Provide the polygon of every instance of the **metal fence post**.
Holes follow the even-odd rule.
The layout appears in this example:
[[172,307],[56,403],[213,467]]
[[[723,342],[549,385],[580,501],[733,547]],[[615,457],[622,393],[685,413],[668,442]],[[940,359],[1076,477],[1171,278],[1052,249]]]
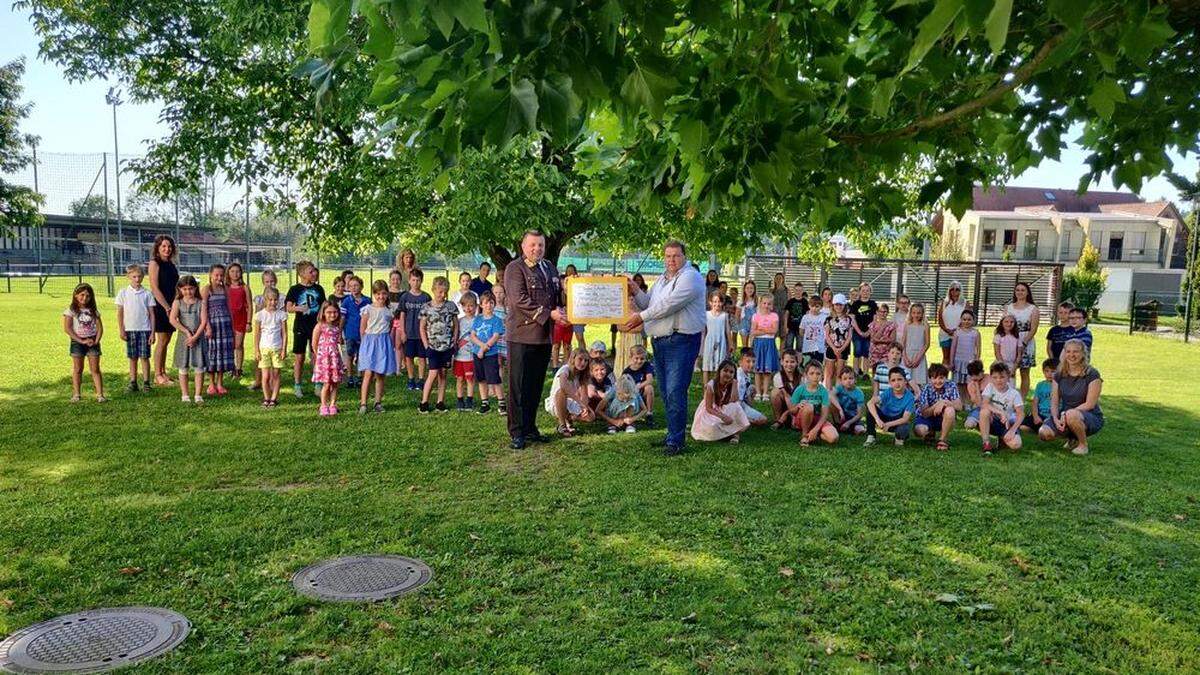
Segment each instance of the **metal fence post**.
[[6,261],[6,275],[7,289],[8,293],[12,293],[11,282],[11,261]]
[[83,283],[82,280],[82,266],[80,261],[76,262],[77,279],[79,284]]
[[983,304],[979,312],[980,326],[986,326],[989,293],[988,292],[989,289],[986,286],[983,290]]
[[1135,288],[1131,293],[1129,308],[1129,328],[1128,332],[1131,336],[1134,328],[1134,320],[1136,309],[1136,300],[1137,292]]

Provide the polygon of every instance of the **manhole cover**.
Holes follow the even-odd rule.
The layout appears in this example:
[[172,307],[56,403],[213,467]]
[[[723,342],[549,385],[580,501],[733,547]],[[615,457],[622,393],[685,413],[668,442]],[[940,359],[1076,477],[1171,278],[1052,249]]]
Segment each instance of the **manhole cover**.
[[181,644],[190,631],[190,624],[184,616],[170,610],[150,607],[125,607],[90,610],[59,617],[28,627],[11,635],[0,644],[0,669],[17,673],[89,673],[111,670],[143,661],[167,652]]
[[301,594],[321,600],[345,602],[378,601],[398,596],[412,591],[426,584],[432,577],[432,571],[425,563],[417,559],[388,555],[368,555],[337,558],[320,562],[300,570],[293,578],[293,586]]

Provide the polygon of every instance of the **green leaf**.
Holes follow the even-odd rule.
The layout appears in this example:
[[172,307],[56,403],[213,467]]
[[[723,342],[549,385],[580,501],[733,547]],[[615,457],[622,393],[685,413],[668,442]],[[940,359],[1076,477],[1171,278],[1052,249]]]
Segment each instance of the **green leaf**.
[[632,106],[640,106],[648,111],[653,118],[660,118],[664,110],[664,102],[678,84],[673,78],[659,74],[647,68],[635,63],[635,67],[629,74],[623,84],[620,92],[623,99]]
[[390,56],[394,48],[395,36],[385,17],[374,4],[366,3],[361,6],[368,25],[368,36],[363,48],[363,52],[381,61]]
[[961,11],[963,7],[963,0],[937,0],[933,9],[919,25],[917,36],[910,51],[907,64],[903,72],[909,71],[921,62],[932,47],[938,41]]
[[876,117],[885,117],[890,109],[891,102],[894,96],[897,84],[896,78],[887,78],[877,82],[873,92],[871,111]]
[[505,141],[520,133],[535,130],[539,106],[538,99],[533,83],[527,79],[522,79],[512,85],[510,92],[509,109],[508,118],[505,130]]
[[563,142],[571,140],[579,127],[579,119],[580,101],[573,89],[571,77],[557,72],[549,78],[540,80],[538,88],[541,114],[544,128],[548,129],[555,139]]
[[308,20],[309,42],[310,51],[320,52],[331,47],[346,35],[349,20],[351,4],[350,0],[314,0],[310,8]]
[[1126,30],[1121,37],[1120,44],[1123,51],[1136,63],[1145,63],[1152,52],[1164,44],[1175,35],[1174,29],[1168,24],[1164,13],[1152,12],[1139,24]]
[[453,0],[447,4],[450,4],[449,12],[461,24],[466,28],[485,33],[489,30],[484,0]]
[[449,12],[447,6],[449,3],[444,0],[430,3],[429,8],[430,14],[439,30],[448,41],[453,30],[455,20],[453,15]]
[[431,110],[437,107],[444,101],[461,87],[460,83],[451,79],[442,79],[439,82],[433,94],[422,104],[425,109]]
[[985,29],[985,34],[994,55],[1003,49],[1007,37],[1013,4],[1012,0],[996,0],[991,12],[988,16]]
[[1091,93],[1087,99],[1089,106],[1105,119],[1111,118],[1117,102],[1126,102],[1126,94],[1117,82],[1109,78],[1104,78],[1096,82]]
[[425,86],[431,79],[444,60],[442,54],[434,54],[421,62],[413,71],[414,77],[418,86]]
[[1081,27],[1093,0],[1048,0],[1047,7],[1050,14],[1067,28],[1074,30]]
[[707,128],[702,121],[693,119],[686,119],[678,125],[679,141],[680,152],[683,157],[690,160],[696,159],[702,151],[707,132]]

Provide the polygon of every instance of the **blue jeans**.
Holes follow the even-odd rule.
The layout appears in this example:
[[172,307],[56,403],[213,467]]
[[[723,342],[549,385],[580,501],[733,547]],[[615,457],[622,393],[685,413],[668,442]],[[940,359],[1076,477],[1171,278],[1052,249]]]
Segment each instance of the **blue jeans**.
[[680,446],[684,445],[685,431],[688,415],[688,395],[695,362],[701,348],[701,334],[685,334],[675,333],[664,337],[653,337],[652,342],[654,357],[655,374],[658,378],[666,413],[667,429],[665,443],[670,446]]

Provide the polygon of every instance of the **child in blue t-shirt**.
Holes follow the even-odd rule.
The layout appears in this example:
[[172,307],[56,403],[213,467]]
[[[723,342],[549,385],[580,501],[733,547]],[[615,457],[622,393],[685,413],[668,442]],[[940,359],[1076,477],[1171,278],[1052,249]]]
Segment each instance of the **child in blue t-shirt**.
[[888,374],[888,387],[881,390],[867,402],[868,414],[866,418],[867,433],[864,448],[876,444],[875,433],[876,429],[893,432],[895,439],[895,446],[902,446],[909,433],[909,425],[915,413],[915,400],[903,368],[896,366],[891,368]]
[[792,391],[790,410],[793,427],[800,432],[800,445],[805,446],[819,439],[831,445],[837,442],[839,435],[833,424],[829,423],[831,406],[828,391],[820,382],[823,372],[822,364],[812,361],[806,366],[804,381]]
[[352,388],[358,386],[359,380],[354,374],[358,372],[357,363],[359,348],[361,344],[360,325],[362,308],[371,304],[371,299],[362,294],[363,282],[359,276],[351,276],[347,282],[348,293],[340,301],[339,308],[343,325],[343,358],[348,374],[346,386]]
[[848,366],[844,366],[839,374],[839,382],[835,387],[834,396],[831,400],[837,429],[840,433],[860,434],[865,433],[865,427],[863,423],[863,417],[866,411],[863,391],[857,387],[854,370]]
[[490,410],[489,394],[497,398],[499,414],[506,414],[506,403],[503,392],[500,363],[500,346],[505,330],[504,321],[495,314],[496,298],[492,291],[484,291],[479,297],[481,313],[473,318],[468,338],[476,351],[474,358],[474,374],[479,386],[480,399],[479,414],[487,414]]
[[1030,411],[1024,418],[1021,425],[1022,430],[1036,433],[1045,421],[1051,417],[1051,394],[1054,376],[1060,361],[1054,357],[1045,359],[1042,363],[1042,367],[1044,379],[1035,386],[1033,391]]

